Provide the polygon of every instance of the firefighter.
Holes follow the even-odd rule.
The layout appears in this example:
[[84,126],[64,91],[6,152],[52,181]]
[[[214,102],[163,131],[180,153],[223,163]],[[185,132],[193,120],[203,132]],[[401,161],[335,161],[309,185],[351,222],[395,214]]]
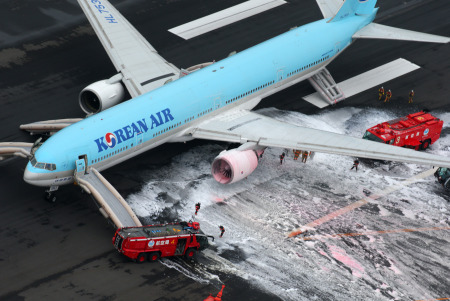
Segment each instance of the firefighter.
[[409,103],[412,103],[413,102],[414,92],[412,89],[411,92],[409,94]]
[[294,160],[297,160],[301,152],[301,150],[299,150],[293,149],[294,155]]
[[391,90],[390,90],[386,92],[386,97],[384,101],[385,102],[389,102],[390,98],[391,100],[392,94]]
[[302,162],[305,163],[306,163],[308,156],[308,151],[303,151],[302,154]]
[[221,225],[220,224],[219,228],[221,232],[220,236],[218,237],[222,238],[224,233],[225,233],[225,228]]
[[383,87],[382,87],[380,88],[379,89],[379,100],[381,100],[385,93],[385,91]]
[[285,153],[283,152],[280,156],[280,164],[282,164],[285,157]]
[[358,158],[356,158],[353,163],[353,165],[351,169],[350,170],[352,170],[353,168],[357,168],[355,170],[357,173],[359,162]]
[[200,209],[200,205],[201,206],[200,202],[199,202],[195,204],[195,215],[197,215],[197,214]]

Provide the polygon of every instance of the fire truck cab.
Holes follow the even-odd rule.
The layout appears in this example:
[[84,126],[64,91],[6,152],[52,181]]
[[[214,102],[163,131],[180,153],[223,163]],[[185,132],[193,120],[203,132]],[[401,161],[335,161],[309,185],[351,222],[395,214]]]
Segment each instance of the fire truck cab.
[[205,235],[201,230],[198,222],[181,222],[179,223],[172,223],[156,225],[150,225],[139,227],[126,227],[118,229],[115,234],[112,241],[115,247],[119,252],[137,262],[141,263],[147,261],[155,261],[162,257],[177,256],[184,256],[189,259],[194,257],[197,252],[209,247],[208,236],[214,240],[214,237]]
[[443,121],[425,112],[418,112],[406,116],[382,123],[368,129],[364,134],[363,139],[410,148],[417,150],[421,149],[424,150],[439,139],[443,125]]

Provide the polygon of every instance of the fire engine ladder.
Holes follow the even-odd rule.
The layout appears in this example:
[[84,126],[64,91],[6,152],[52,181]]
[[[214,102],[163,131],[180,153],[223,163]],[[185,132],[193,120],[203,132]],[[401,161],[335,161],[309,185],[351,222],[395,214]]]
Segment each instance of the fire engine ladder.
[[326,102],[330,104],[334,104],[345,99],[345,97],[342,91],[339,87],[335,82],[330,73],[325,67],[317,73],[308,79],[311,84],[320,94]]
[[87,173],[86,171],[84,161],[85,160],[81,159],[77,161],[77,168],[75,171],[75,179],[79,186],[88,193],[91,194],[100,206],[99,210],[105,218],[110,218],[111,220],[118,228],[134,226],[143,226],[135,214],[123,198],[111,184],[94,168],[90,167]]

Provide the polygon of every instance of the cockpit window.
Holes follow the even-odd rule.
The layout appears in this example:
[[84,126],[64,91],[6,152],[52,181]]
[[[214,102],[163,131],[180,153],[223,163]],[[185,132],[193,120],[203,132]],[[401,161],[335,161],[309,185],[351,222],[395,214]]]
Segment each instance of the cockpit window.
[[31,165],[36,168],[41,169],[43,169],[51,171],[56,170],[56,166],[55,164],[47,163],[37,162],[35,158],[33,157],[30,161]]
[[45,167],[45,163],[37,162],[38,163],[34,166],[35,168],[44,169]]

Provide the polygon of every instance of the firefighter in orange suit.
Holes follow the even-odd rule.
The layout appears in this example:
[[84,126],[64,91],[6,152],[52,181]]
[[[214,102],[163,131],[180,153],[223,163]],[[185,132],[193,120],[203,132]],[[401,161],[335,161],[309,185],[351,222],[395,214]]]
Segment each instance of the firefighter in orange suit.
[[302,154],[302,162],[305,163],[306,163],[308,156],[308,151],[303,151]]
[[297,160],[301,152],[301,150],[299,150],[293,149],[294,155],[294,160]]
[[386,92],[386,97],[384,101],[385,102],[389,102],[390,98],[391,100],[392,94],[391,90],[390,90]]
[[385,93],[385,91],[383,87],[380,87],[379,90],[379,100],[381,100]]
[[414,92],[412,89],[411,92],[409,94],[409,103],[412,103],[413,102]]
[[218,237],[222,238],[225,231],[225,228],[221,225],[220,224],[219,228],[221,232],[220,236]]
[[284,152],[279,156],[280,158],[280,164],[283,164],[283,161],[285,157],[285,153]]

